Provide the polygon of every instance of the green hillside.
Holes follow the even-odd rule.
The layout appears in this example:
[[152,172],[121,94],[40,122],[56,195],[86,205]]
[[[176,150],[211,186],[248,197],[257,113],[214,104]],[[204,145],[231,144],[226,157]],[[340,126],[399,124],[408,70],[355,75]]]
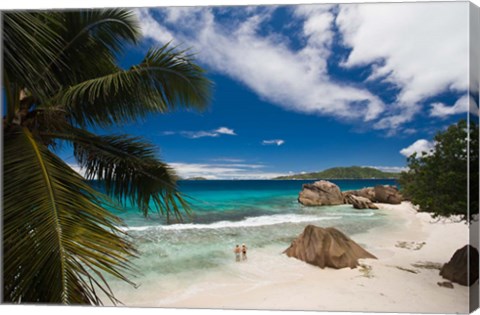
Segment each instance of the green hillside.
[[199,177],[193,177],[182,179],[185,180],[195,181],[198,180],[207,180],[207,178],[198,176]]
[[282,176],[274,178],[279,180],[286,179],[373,179],[371,178],[380,179],[385,179],[398,178],[400,173],[392,173],[384,172],[374,168],[366,167],[353,166],[351,167],[338,167],[332,168],[319,172],[306,173],[302,174],[297,174],[286,176]]

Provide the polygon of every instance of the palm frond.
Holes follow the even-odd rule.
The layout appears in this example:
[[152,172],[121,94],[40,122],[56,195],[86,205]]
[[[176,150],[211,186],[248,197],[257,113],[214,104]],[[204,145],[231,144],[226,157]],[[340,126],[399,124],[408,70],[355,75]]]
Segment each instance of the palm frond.
[[101,195],[87,185],[79,175],[35,139],[33,135],[25,128],[18,127],[5,136],[4,167],[3,255],[4,279],[4,302],[82,304],[86,303],[101,304],[96,290],[100,290],[114,302],[117,302],[101,273],[105,272],[130,283],[123,273],[131,270],[128,260],[135,252],[125,233],[118,229],[122,221],[99,205],[102,203]]
[[[129,44],[135,44],[140,36],[140,28],[134,12],[122,9],[96,9],[94,10],[70,11],[58,12],[58,19],[62,22],[60,27],[56,28],[56,31],[62,39],[63,46],[56,52],[55,59],[46,70],[54,72],[64,86],[69,86],[97,76],[106,74],[116,70],[116,54],[121,53],[124,47]],[[67,69],[62,65],[69,65]],[[96,59],[92,63],[92,57]]]
[[[134,11],[122,9],[114,8],[99,10],[95,9],[91,10],[83,10],[79,13],[65,12],[65,15],[68,16],[68,20],[73,21],[82,27],[82,31],[77,34],[74,40],[78,40],[82,33],[88,32],[97,41],[114,53],[122,52],[125,45],[137,43],[141,33],[141,29]],[[82,43],[81,39],[78,43]],[[79,45],[74,45],[78,47]]]
[[[140,36],[140,30],[138,22],[133,12],[121,9],[105,9],[100,10],[65,11],[59,12],[13,12],[3,13],[4,61],[4,76],[7,75],[11,81],[21,85],[20,88],[27,88],[40,102],[44,102],[57,91],[64,86],[68,86],[96,76],[105,74],[116,70],[116,54],[120,53],[126,44],[135,44]],[[92,54],[95,54],[95,62],[91,62]]]
[[67,127],[64,132],[42,133],[41,136],[65,140],[73,143],[75,157],[79,165],[85,169],[85,178],[91,180],[95,179],[103,183],[107,194],[120,200],[124,205],[128,202],[137,206],[146,215],[152,210],[157,211],[168,218],[172,215],[181,220],[181,212],[189,213],[190,209],[176,185],[177,176],[169,166],[158,159],[156,155],[156,147],[142,139],[125,135],[99,136],[78,128]]
[[[49,14],[45,12],[6,12],[2,13],[3,27],[3,76],[8,78],[12,88],[19,89],[27,88],[40,97],[45,97],[45,89],[52,90],[58,87],[59,83],[54,74],[49,71],[45,71],[51,63],[55,60],[57,52],[62,45],[62,40],[58,33],[51,27],[46,27],[46,25],[58,25],[55,14]],[[40,85],[32,84],[37,81],[40,76],[44,78]]]
[[106,126],[116,123],[123,123],[144,117],[150,113],[163,113],[179,107],[187,108],[204,109],[209,102],[212,83],[206,77],[203,69],[192,63],[191,56],[185,55],[185,52],[178,52],[167,45],[159,49],[150,51],[140,64],[127,70],[117,70],[116,72],[85,81],[65,89],[55,97],[53,103],[60,104],[69,112],[74,123],[81,126],[91,125]]

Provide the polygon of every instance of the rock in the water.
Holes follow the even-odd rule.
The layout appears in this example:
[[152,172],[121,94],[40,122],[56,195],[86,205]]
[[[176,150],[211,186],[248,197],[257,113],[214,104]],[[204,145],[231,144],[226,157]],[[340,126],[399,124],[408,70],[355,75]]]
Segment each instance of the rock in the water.
[[381,203],[396,204],[400,204],[403,199],[402,195],[400,193],[396,187],[392,186],[386,186],[378,185],[374,187],[375,199],[375,201]]
[[349,204],[352,204],[354,208],[359,209],[378,209],[378,207],[372,202],[367,198],[353,195],[346,195],[345,198],[345,202]]
[[443,266],[439,274],[444,278],[449,280],[460,284],[466,286],[470,286],[478,280],[479,276],[479,254],[476,248],[469,245],[465,245],[465,246],[455,252],[450,261]]
[[306,206],[336,205],[343,204],[343,196],[338,186],[328,181],[321,180],[316,182],[312,184],[304,184],[302,190],[299,195],[298,201],[302,204]]
[[375,192],[373,187],[366,187],[368,188],[363,188],[359,190],[352,190],[343,192],[344,197],[351,195],[362,197],[366,198],[373,202],[375,202]]
[[340,231],[332,227],[326,228],[322,228],[311,225],[309,225],[304,229],[303,233],[294,240],[289,248],[284,251],[287,256],[296,258],[321,268],[329,267],[337,269],[348,267],[353,268],[359,266],[358,259],[365,258],[372,258],[376,259],[376,257],[364,249]]

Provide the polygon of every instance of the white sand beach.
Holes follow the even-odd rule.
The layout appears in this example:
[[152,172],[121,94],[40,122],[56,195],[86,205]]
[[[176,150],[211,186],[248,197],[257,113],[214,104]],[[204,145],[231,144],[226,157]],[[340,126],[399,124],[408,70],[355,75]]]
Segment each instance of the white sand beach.
[[441,277],[437,268],[449,260],[455,251],[468,243],[468,226],[463,222],[454,222],[450,220],[436,220],[426,213],[418,213],[410,203],[404,202],[400,205],[380,204],[380,211],[391,217],[394,224],[370,230],[366,233],[353,235],[352,239],[376,256],[379,260],[369,259],[361,260],[361,267],[354,269],[321,269],[282,254],[287,245],[283,248],[275,246],[258,249],[250,248],[248,261],[239,263],[234,262],[227,268],[216,273],[195,274],[189,282],[179,282],[174,279],[167,283],[143,283],[140,295],[128,290],[117,295],[128,306],[143,306],[189,308],[259,309],[282,310],[355,311],[378,312],[402,312],[467,313],[469,300],[468,287],[455,284],[453,289],[442,287],[436,283],[446,281]]

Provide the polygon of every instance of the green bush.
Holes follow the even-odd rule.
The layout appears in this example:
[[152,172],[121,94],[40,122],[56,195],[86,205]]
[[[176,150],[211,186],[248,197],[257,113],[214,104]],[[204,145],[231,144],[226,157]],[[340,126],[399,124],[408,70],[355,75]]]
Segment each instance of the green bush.
[[478,158],[479,152],[479,134],[478,125],[472,122],[468,125],[464,119],[449,127],[445,131],[437,133],[434,139],[434,149],[430,152],[424,152],[419,156],[415,153],[407,159],[409,170],[402,173],[399,180],[404,196],[415,204],[420,206],[421,211],[430,212],[437,216],[448,217],[452,215],[459,215],[463,220],[470,221],[474,215],[478,213],[478,188],[479,162]]

